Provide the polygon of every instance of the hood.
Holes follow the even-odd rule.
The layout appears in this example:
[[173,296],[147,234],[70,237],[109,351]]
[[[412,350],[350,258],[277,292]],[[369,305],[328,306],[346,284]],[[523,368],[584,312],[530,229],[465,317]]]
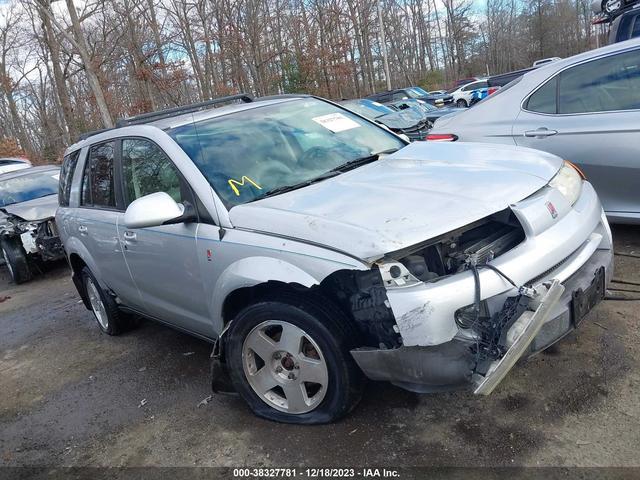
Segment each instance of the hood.
[[[17,216],[27,221],[34,221],[43,220],[55,216],[55,213],[58,206],[58,195],[49,195],[47,196],[3,207],[4,210],[9,213]],[[4,216],[1,212],[0,216]]]
[[420,123],[422,120],[422,116],[411,109],[406,109],[404,110],[387,114],[376,118],[376,120],[391,129],[405,129],[413,127]]
[[307,187],[232,208],[228,214],[234,226],[278,234],[323,244],[349,253],[363,259],[374,259],[388,253],[420,243],[502,210],[542,188],[560,168],[563,160],[553,155],[530,149],[489,144],[461,143],[416,142],[375,162]]

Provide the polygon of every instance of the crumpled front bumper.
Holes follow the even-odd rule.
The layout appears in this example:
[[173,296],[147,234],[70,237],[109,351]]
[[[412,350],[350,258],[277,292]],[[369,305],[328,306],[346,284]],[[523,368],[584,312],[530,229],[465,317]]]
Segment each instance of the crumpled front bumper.
[[[611,233],[597,197],[590,185],[586,184],[582,197],[567,216],[552,227],[528,236],[524,244],[491,262],[520,284],[534,285],[555,283],[556,287],[548,292],[546,299],[533,302],[520,325],[520,336],[514,340],[506,354],[491,365],[483,376],[476,373],[476,359],[472,351],[473,339],[459,331],[453,319],[454,310],[473,303],[473,282],[470,271],[456,275],[442,281],[388,292],[390,301],[405,346],[394,350],[358,349],[352,351],[353,357],[367,376],[375,380],[385,380],[413,391],[429,392],[474,385],[477,394],[489,394],[519,358],[526,357],[551,345],[573,330],[582,318],[576,318],[576,311],[582,317],[587,311],[575,307],[579,294],[590,289],[599,270],[604,272],[603,287],[611,280],[613,259]],[[481,277],[483,297],[492,312],[499,311],[507,298],[515,296],[518,292],[492,271],[482,270]],[[591,309],[602,297],[598,297],[587,306]]]
[[606,280],[611,278],[613,256],[611,250],[597,250],[583,266],[564,282],[544,280],[550,286],[542,297],[533,302],[536,310],[527,310],[520,318],[520,325],[511,329],[521,330],[505,355],[491,365],[485,376],[474,374],[476,361],[471,349],[473,342],[458,338],[435,346],[406,346],[396,349],[382,350],[366,348],[352,350],[352,355],[367,377],[373,380],[388,381],[405,389],[421,393],[428,393],[474,386],[474,393],[486,395],[491,393],[518,360],[534,354],[554,344],[576,328],[582,319],[576,317],[574,306],[576,292],[585,292],[591,287],[599,269],[604,268]]
[[[360,349],[352,351],[353,357],[370,379],[377,380],[386,380],[413,391],[430,392],[449,389],[469,383],[476,363],[469,345],[458,341],[452,341],[436,347],[403,347],[391,350]],[[535,287],[539,293],[532,301],[535,305],[535,310],[526,310],[511,326],[507,335],[510,345],[503,357],[493,362],[483,376],[475,375],[476,387],[474,393],[488,396],[525,352],[547,320],[565,288],[556,280],[547,284],[540,284]]]

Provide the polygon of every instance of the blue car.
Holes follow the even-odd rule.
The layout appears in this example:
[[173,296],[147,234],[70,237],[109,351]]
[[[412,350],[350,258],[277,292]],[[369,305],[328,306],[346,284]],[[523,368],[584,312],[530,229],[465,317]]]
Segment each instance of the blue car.
[[431,125],[422,114],[412,109],[402,110],[396,109],[368,99],[356,99],[340,102],[342,106],[356,113],[385,126],[397,134],[405,134],[411,141],[424,140]]

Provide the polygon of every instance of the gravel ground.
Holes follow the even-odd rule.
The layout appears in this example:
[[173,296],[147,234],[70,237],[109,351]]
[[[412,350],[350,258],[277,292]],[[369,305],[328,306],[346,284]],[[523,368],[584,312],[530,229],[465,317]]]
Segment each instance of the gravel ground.
[[[208,372],[209,344],[151,322],[118,338],[101,334],[89,313],[80,302],[65,265],[59,264],[27,285],[11,285],[4,267],[0,269],[0,466],[301,466],[640,466],[640,332],[638,323],[640,302],[605,301],[592,311],[578,330],[544,353],[517,366],[491,397],[476,397],[466,391],[428,396],[409,393],[386,384],[370,382],[360,405],[351,416],[333,425],[306,427],[276,424],[254,417],[237,396],[215,396],[207,403],[202,401],[210,395]],[[614,232],[617,251],[640,253],[640,227],[617,227]],[[640,259],[616,255],[616,277],[640,282]]]

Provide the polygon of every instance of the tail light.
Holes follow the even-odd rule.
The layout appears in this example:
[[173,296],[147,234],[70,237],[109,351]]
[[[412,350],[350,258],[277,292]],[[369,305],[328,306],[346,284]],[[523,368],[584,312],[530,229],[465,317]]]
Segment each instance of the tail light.
[[488,90],[488,95],[490,95],[496,92],[499,89],[496,87],[490,87]]
[[425,138],[425,140],[429,141],[448,142],[452,142],[458,140],[458,136],[454,134],[428,134]]

